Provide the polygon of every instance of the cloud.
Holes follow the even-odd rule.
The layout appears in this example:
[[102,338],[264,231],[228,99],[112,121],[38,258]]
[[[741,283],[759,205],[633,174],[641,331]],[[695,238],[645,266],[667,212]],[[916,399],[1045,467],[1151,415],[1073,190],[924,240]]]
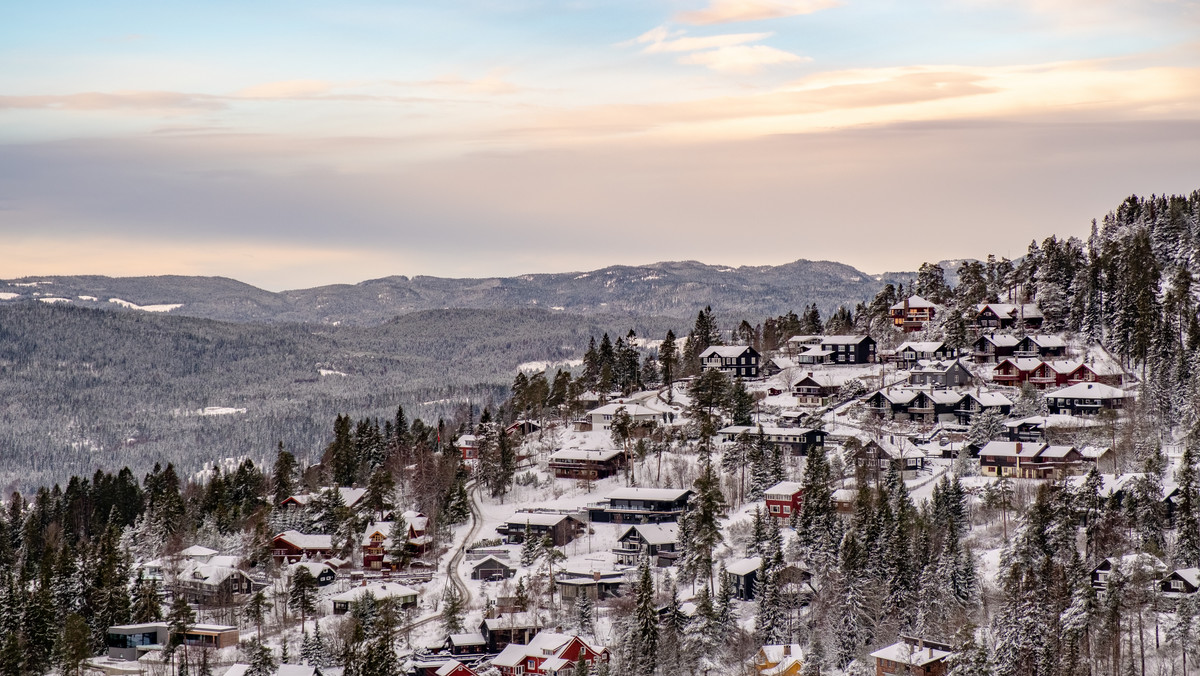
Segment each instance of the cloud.
[[674,19],[682,23],[696,25],[707,25],[760,20],[810,14],[837,6],[841,4],[838,0],[712,0],[706,8],[700,10],[679,12]]
[[236,92],[233,96],[239,98],[262,99],[282,99],[307,98],[319,96],[329,93],[334,87],[332,83],[319,80],[289,80],[265,83],[249,87]]
[[0,109],[39,109],[80,111],[125,110],[157,113],[184,110],[211,110],[225,108],[226,104],[219,97],[201,94],[157,91],[112,92],[88,92],[60,95],[0,95]]
[[808,61],[812,59],[764,45],[747,45],[773,36],[770,32],[723,34],[707,36],[687,36],[686,31],[679,30],[673,31],[665,26],[659,26],[633,39],[616,45],[620,47],[643,45],[642,54],[675,53],[684,54],[677,59],[678,63],[688,65],[701,65],[718,72],[744,74],[755,72],[765,66]]
[[719,72],[743,74],[752,73],[766,66],[788,63],[807,62],[813,60],[808,57],[801,57],[786,51],[763,45],[739,45],[690,54],[680,58],[680,63],[687,64],[702,65]]

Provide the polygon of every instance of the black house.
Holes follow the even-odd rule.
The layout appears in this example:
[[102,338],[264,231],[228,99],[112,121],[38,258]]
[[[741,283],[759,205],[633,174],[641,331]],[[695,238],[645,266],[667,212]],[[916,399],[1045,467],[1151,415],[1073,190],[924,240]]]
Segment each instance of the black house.
[[591,522],[628,524],[675,522],[686,511],[692,491],[688,489],[666,489],[629,487],[618,489],[609,494],[604,501],[587,506]]
[[472,566],[471,580],[501,580],[511,578],[515,574],[516,569],[501,561],[493,556],[487,556]]
[[1161,581],[1160,588],[1164,595],[1184,596],[1194,594],[1200,590],[1200,568],[1187,568],[1173,571]]
[[758,352],[749,346],[711,346],[702,352],[699,356],[703,370],[717,369],[732,377],[755,378],[760,376],[761,358]]
[[731,584],[735,598],[745,601],[753,601],[755,594],[757,575],[762,563],[761,557],[752,557],[733,562],[726,567],[725,572]]

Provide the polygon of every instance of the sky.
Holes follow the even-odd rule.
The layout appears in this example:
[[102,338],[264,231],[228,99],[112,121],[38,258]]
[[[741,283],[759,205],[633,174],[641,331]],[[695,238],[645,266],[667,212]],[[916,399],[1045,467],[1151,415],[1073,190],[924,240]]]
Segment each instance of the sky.
[[58,274],[187,274],[228,276],[273,290],[360,281],[394,274],[469,277],[594,269],[608,265],[691,259],[722,265],[780,264],[801,258],[843,261],[870,273],[914,269],[925,261],[996,254],[1014,257],[1050,234],[1085,237],[1091,224],[1131,194],[1192,192],[1200,182],[1200,0],[480,0],[408,2],[42,0],[8,5],[0,29],[0,278]]

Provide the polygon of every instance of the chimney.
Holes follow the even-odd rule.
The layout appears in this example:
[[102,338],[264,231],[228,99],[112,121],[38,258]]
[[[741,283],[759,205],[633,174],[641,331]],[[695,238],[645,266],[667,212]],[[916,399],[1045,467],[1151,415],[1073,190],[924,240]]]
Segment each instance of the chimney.
[[791,652],[791,645],[786,643],[783,647],[783,656],[786,657],[790,656]]
[[1015,447],[1016,451],[1019,455],[1022,449],[1022,444],[1021,442],[1017,442]]
[[919,637],[918,640],[918,650],[923,650],[925,646],[924,644],[923,637]]
[[808,372],[808,377],[814,377],[814,372]]

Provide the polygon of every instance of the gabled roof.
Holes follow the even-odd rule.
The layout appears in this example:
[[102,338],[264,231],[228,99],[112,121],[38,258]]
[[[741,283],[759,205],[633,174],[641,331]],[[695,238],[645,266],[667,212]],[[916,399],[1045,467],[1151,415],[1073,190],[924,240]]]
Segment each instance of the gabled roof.
[[762,561],[761,557],[751,557],[738,560],[726,565],[726,572],[733,575],[744,576],[761,568]]
[[976,306],[977,313],[983,313],[988,307],[999,317],[1007,317],[1015,319],[1022,316],[1027,319],[1039,319],[1043,317],[1043,314],[1038,306],[1034,304],[985,303]]
[[1119,566],[1122,571],[1128,574],[1137,569],[1151,573],[1165,573],[1167,569],[1166,565],[1159,559],[1151,554],[1140,552],[1142,553],[1127,554],[1120,557],[1107,557],[1097,568],[1103,567],[1106,563],[1111,570]]
[[[802,436],[813,432],[814,428],[781,427],[771,426],[761,426],[763,436]],[[718,434],[731,435],[738,435],[745,433],[751,436],[757,436],[760,430],[760,426],[732,425],[718,430]]]
[[944,341],[906,341],[896,348],[897,353],[910,349],[920,354],[934,353],[940,350],[944,347]]
[[1122,376],[1126,374],[1125,370],[1118,364],[1105,360],[1088,363],[1079,363],[1078,369],[1086,369],[1098,376]]
[[[458,660],[450,660],[437,669],[436,676],[448,676],[458,670],[466,670],[466,673],[476,674],[475,671]],[[453,639],[453,634],[450,638]]]
[[802,483],[791,481],[781,481],[764,491],[764,495],[794,495],[803,489]]
[[945,405],[952,404],[956,404],[962,400],[964,395],[956,391],[944,389],[934,389],[936,390],[921,391],[925,396],[936,404],[941,404]]
[[493,618],[487,618],[483,620],[483,624],[490,632],[498,629],[521,628],[533,628],[542,626],[543,622],[541,617],[530,611],[522,612],[510,613]]
[[980,457],[986,456],[991,457],[1016,457],[1027,447],[1032,446],[1038,449],[1042,448],[1040,444],[1024,442],[996,441],[990,441],[981,448],[979,453]]
[[289,530],[277,535],[274,539],[281,539],[300,549],[307,550],[330,550],[333,548],[332,543],[332,536],[327,534],[305,534],[295,530]]
[[419,591],[393,582],[372,584],[356,587],[344,592],[332,596],[331,600],[339,602],[353,602],[358,600],[369,593],[379,600],[386,598],[396,598],[415,597],[419,595]]
[[1004,395],[998,392],[972,392],[970,391],[966,393],[966,397],[973,399],[982,407],[1010,406],[1014,403]]
[[726,358],[733,358],[742,356],[748,351],[753,351],[753,347],[742,345],[737,345],[733,346],[711,346],[704,350],[699,356],[700,360],[710,356],[714,355]]
[[587,449],[561,449],[553,453],[549,456],[549,460],[553,461],[558,460],[577,460],[584,461],[603,462],[611,460],[621,455],[623,451],[615,449],[591,450]]
[[834,373],[827,373],[811,373],[802,378],[793,385],[794,388],[811,381],[811,383],[821,387],[831,388],[834,387],[840,387],[855,376],[844,372]]
[[194,545],[180,551],[180,555],[186,557],[209,557],[218,553],[217,551],[200,545]]
[[933,308],[937,306],[934,303],[914,294],[905,301],[901,301],[891,306],[889,310],[903,310],[907,302],[907,308]]
[[1015,336],[999,334],[984,334],[979,337],[976,342],[985,341],[989,342],[998,347],[1014,347],[1019,344],[1020,340]]
[[1025,357],[1021,358],[1017,358],[1007,357],[999,362],[993,370],[998,370],[1004,363],[1009,363],[1015,366],[1019,371],[1026,372],[1031,372],[1041,366],[1042,361],[1036,358]]
[[779,663],[783,661],[785,657],[785,646],[787,649],[790,657],[802,657],[802,647],[798,644],[792,644],[788,646],[780,645],[763,645],[760,649],[766,661],[772,663]]
[[1057,373],[1065,375],[1069,374],[1077,370],[1082,364],[1077,360],[1054,360],[1043,362],[1046,366]]
[[918,390],[898,387],[889,387],[876,391],[879,395],[892,404],[905,404],[909,403],[916,398],[919,392]]
[[962,365],[958,359],[934,361],[936,360],[918,360],[918,366],[910,371],[910,373],[919,373],[944,374],[948,372],[957,365],[960,368],[966,370]]
[[819,337],[821,345],[856,345],[866,340],[870,337],[866,335],[828,335]]
[[919,648],[906,642],[900,641],[870,654],[877,659],[889,660],[895,662],[912,666],[923,666],[934,662],[941,661],[949,657],[952,653],[931,647]]
[[643,524],[631,526],[617,540],[622,540],[627,537],[630,533],[636,531],[642,540],[648,544],[657,545],[676,543],[678,540],[678,528],[677,524]]
[[625,487],[616,489],[605,497],[610,500],[615,499],[645,500],[658,501],[675,501],[691,493],[691,489],[674,489],[652,488]]
[[492,555],[489,555],[470,565],[474,570],[481,567],[486,563],[490,561],[510,570],[515,570],[515,568],[507,562],[503,561]]
[[1055,348],[1066,347],[1066,342],[1060,337],[1052,335],[1029,334],[1024,338],[1040,348]]
[[897,441],[893,438],[884,437],[872,440],[867,444],[874,444],[880,448],[886,455],[895,460],[925,456],[924,452],[906,440],[902,439]]
[[505,522],[510,525],[517,524],[521,525],[528,524],[532,526],[542,526],[551,527],[555,526],[563,521],[572,517],[568,514],[518,511],[511,515]]
[[1178,577],[1194,587],[1200,587],[1200,568],[1190,568],[1180,569],[1173,571],[1172,575]]
[[1092,399],[1104,399],[1109,400],[1126,398],[1126,394],[1123,390],[1101,383],[1082,382],[1045,394],[1046,398],[1069,398]]
[[661,412],[633,403],[611,403],[592,410],[587,413],[588,416],[597,415],[612,415],[616,414],[618,410],[623,408],[632,417],[661,416]]

